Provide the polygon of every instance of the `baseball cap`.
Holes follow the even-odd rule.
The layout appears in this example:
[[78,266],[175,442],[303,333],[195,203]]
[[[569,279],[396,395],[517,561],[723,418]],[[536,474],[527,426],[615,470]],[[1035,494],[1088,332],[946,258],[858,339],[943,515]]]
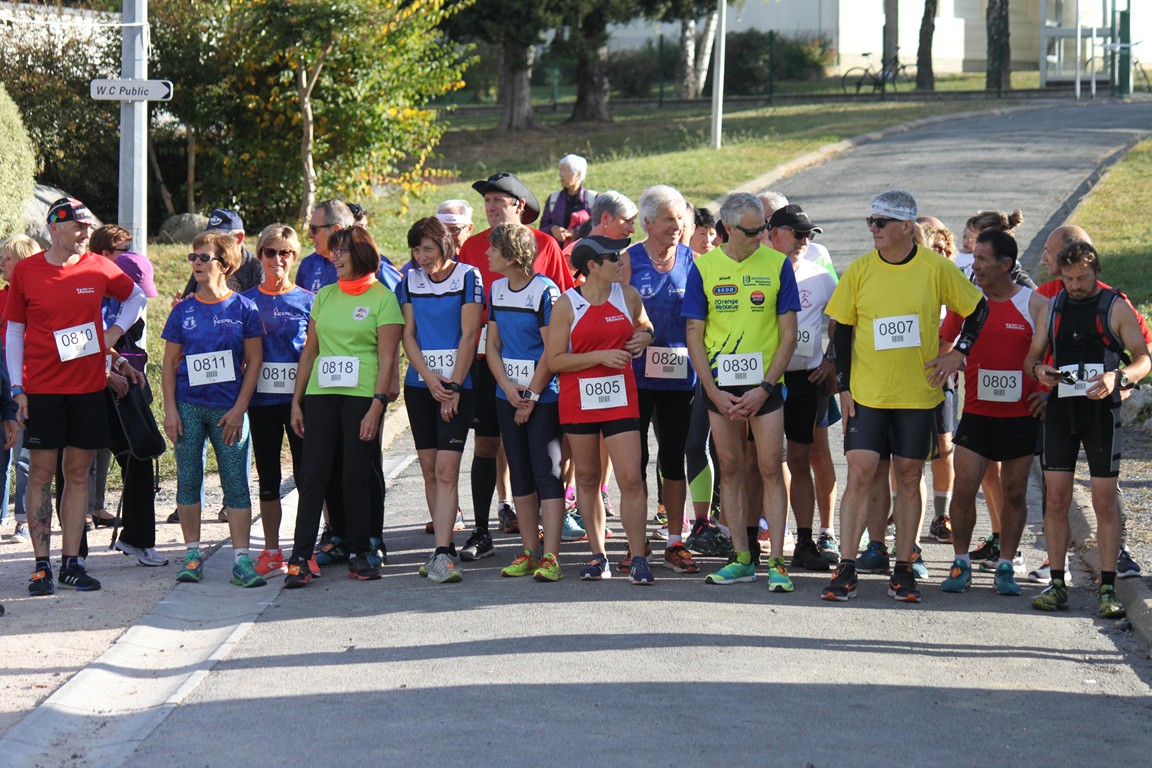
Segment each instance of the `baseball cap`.
[[814,225],[809,217],[799,205],[790,204],[776,210],[771,216],[768,223],[770,229],[786,226],[797,232],[810,232],[823,233],[822,228]]
[[482,195],[491,192],[503,192],[525,202],[525,207],[521,217],[522,223],[529,224],[536,220],[540,213],[540,207],[537,199],[530,189],[512,173],[502,172],[493,175],[484,180],[474,182],[471,187]]
[[591,261],[613,254],[622,252],[630,245],[630,238],[615,239],[600,235],[592,235],[578,241],[573,248],[570,257],[573,267],[582,274],[586,273],[587,264]]
[[46,220],[48,224],[70,221],[75,221],[91,225],[95,223],[94,218],[85,204],[75,198],[61,198],[52,203],[48,211]]
[[244,225],[242,220],[238,213],[229,209],[215,209],[210,212],[205,232],[213,232],[230,233],[236,231],[244,231]]

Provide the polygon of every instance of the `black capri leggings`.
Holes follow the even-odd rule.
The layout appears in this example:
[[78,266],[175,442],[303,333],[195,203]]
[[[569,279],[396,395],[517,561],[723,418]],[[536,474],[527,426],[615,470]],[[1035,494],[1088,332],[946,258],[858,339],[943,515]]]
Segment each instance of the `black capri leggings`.
[[501,438],[507,459],[513,497],[522,497],[537,493],[540,501],[564,498],[564,491],[561,475],[561,432],[558,413],[558,403],[537,403],[529,420],[523,426],[515,423],[516,409],[506,400],[497,397],[496,406]]
[[298,469],[301,463],[303,441],[292,429],[290,423],[291,403],[263,406],[251,406],[248,411],[252,446],[258,479],[260,501],[275,501],[279,499],[282,478],[281,465],[282,435],[287,434],[292,463],[293,479],[299,487]]
[[649,427],[655,419],[655,431],[658,447],[657,461],[659,473],[664,480],[685,481],[685,447],[689,431],[691,409],[694,396],[694,391],[658,390],[638,389],[638,396],[641,436],[641,461],[642,475],[646,481],[649,455],[647,438]]

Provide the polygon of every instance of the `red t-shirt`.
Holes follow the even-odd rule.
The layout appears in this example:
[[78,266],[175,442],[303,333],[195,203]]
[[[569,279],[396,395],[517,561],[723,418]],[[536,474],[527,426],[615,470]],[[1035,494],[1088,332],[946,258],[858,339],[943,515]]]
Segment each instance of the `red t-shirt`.
[[23,387],[31,394],[80,394],[100,391],[106,387],[105,358],[107,350],[104,340],[101,304],[104,297],[125,301],[133,291],[134,283],[119,267],[101,255],[86,252],[75,264],[64,267],[48,264],[43,251],[16,264],[13,269],[5,321],[25,324]]
[[[572,275],[555,239],[539,230],[530,228],[537,241],[538,253],[533,265],[534,271],[552,280],[562,292],[574,286]],[[486,253],[490,245],[488,237],[491,230],[488,229],[465,240],[458,257],[458,261],[476,267],[481,273],[485,290],[485,303],[489,302],[489,293],[492,283],[502,276],[491,271]]]
[[[629,364],[620,369],[598,365],[576,372],[564,372],[559,375],[559,414],[561,424],[589,423],[639,418],[638,397],[633,366]],[[634,326],[622,286],[614,282],[607,300],[599,305],[592,305],[574,289],[566,293],[573,308],[568,349],[574,354],[603,350],[622,349],[633,333]]]

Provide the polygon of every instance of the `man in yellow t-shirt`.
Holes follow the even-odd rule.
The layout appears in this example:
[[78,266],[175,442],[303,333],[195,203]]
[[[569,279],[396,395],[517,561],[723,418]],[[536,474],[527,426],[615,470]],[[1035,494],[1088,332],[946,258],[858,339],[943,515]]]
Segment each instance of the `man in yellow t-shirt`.
[[[942,385],[961,365],[988,314],[987,303],[980,292],[949,260],[913,242],[917,205],[911,193],[892,189],[872,199],[872,214],[867,220],[876,249],[853,262],[844,273],[825,311],[837,324],[832,344],[843,415],[848,478],[841,504],[841,539],[845,547],[856,546],[866,525],[870,491],[882,459],[891,456],[896,478],[897,496],[894,508],[897,559],[887,593],[899,602],[921,602],[911,563],[923,510],[919,488],[924,463],[936,442],[933,410],[943,399]],[[844,554],[821,598],[843,602],[854,596],[857,583],[855,559]],[[941,304],[967,318],[953,351],[939,355],[939,325]]]

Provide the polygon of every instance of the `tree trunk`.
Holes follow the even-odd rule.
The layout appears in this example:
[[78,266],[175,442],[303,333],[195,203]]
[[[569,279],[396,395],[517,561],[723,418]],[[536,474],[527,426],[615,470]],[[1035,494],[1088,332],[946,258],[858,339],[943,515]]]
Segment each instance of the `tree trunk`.
[[161,196],[165,207],[166,213],[170,216],[176,213],[172,196],[165,183],[159,163],[153,140],[150,131],[147,140],[147,148],[150,164],[158,185]]
[[535,50],[533,46],[520,46],[505,44],[503,51],[503,62],[499,86],[502,114],[497,129],[501,131],[514,132],[538,128],[531,103],[530,77],[534,59]]
[[302,65],[297,71],[298,97],[302,120],[302,132],[300,145],[303,179],[303,193],[298,216],[299,221],[308,221],[315,204],[317,179],[312,154],[314,142],[314,122],[310,90],[307,86],[307,72]]
[[575,104],[568,123],[588,122],[613,122],[609,101],[610,87],[608,72],[607,25],[606,16],[597,12],[585,17],[580,28],[581,38],[577,46],[576,78],[578,91]]
[[695,69],[696,55],[696,21],[694,17],[681,19],[679,56],[677,66],[677,79],[676,94],[678,98],[689,99],[696,99],[699,94],[699,87]]
[[198,213],[195,195],[197,142],[195,129],[189,125],[186,129],[186,205],[188,213]]
[[935,25],[934,20],[938,6],[938,0],[925,0],[924,9],[920,30],[917,58],[917,66],[916,89],[924,91],[935,91],[932,51]]
[[719,23],[719,11],[711,11],[707,17],[697,50],[696,71],[696,81],[698,94],[703,90],[710,70],[711,59],[715,41],[716,33]]
[[1008,0],[989,0],[986,14],[987,44],[986,89],[990,91],[1007,90],[1011,89],[1011,63]]

